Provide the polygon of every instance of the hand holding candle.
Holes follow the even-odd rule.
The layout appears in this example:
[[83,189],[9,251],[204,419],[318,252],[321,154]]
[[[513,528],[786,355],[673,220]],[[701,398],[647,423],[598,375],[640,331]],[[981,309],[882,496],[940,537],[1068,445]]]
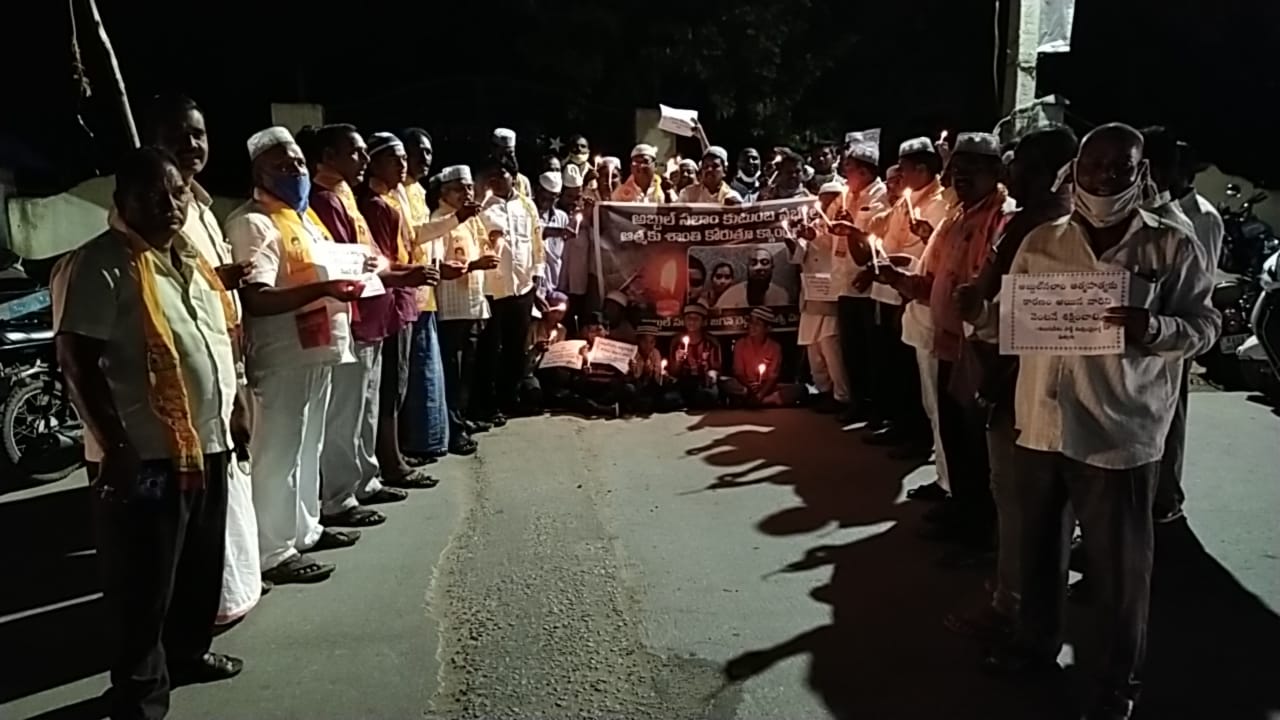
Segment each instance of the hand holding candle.
[[757,366],[758,372],[758,383],[762,385],[763,384],[764,376],[767,367],[767,363],[762,362]]

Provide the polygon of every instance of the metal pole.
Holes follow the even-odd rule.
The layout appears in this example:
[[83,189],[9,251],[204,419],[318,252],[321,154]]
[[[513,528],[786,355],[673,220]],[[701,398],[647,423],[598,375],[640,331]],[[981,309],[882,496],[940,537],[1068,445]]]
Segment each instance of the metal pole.
[[124,82],[117,58],[104,25],[95,0],[87,0],[88,9],[100,40],[107,56],[114,81],[116,92],[116,98],[122,120],[128,133],[132,147],[140,147],[140,139],[130,106]]
[[1038,57],[1041,6],[1042,0],[1004,0],[1010,4],[1008,18],[1008,39],[1004,62],[1004,83],[1002,97],[1002,110],[1007,116],[1014,108],[1032,103],[1036,97],[1036,76]]

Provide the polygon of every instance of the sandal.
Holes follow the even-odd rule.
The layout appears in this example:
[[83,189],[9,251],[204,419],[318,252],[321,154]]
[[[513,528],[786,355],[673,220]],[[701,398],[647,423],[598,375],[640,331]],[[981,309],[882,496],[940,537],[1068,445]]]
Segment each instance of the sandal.
[[383,484],[391,488],[412,489],[428,489],[436,487],[440,481],[420,468],[411,470],[400,478],[383,478]]
[[418,468],[438,462],[438,458],[433,455],[417,455],[407,454],[403,456],[406,464],[413,468]]
[[345,527],[349,528],[370,527],[382,524],[387,520],[385,515],[371,508],[356,506],[335,514],[321,517],[321,523],[326,527]]
[[467,456],[475,454],[479,446],[474,439],[469,439],[462,440],[452,443],[449,448],[449,453],[460,456]]
[[368,505],[385,504],[401,502],[408,498],[408,493],[399,489],[387,487],[382,487],[377,491],[364,498],[358,498],[361,505]]
[[345,548],[353,546],[361,538],[361,533],[356,530],[337,530],[330,528],[324,528],[320,537],[317,541],[309,550],[314,551],[320,551]]
[[272,586],[295,583],[315,583],[328,579],[337,567],[333,564],[320,562],[305,555],[298,555],[262,573],[262,580]]

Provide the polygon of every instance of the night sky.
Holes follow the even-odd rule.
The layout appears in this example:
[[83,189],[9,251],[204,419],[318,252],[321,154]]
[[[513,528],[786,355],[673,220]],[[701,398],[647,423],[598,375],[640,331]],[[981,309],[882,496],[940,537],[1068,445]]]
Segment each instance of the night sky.
[[[734,151],[748,142],[764,147],[841,136],[845,130],[884,127],[886,156],[900,139],[915,134],[990,128],[999,117],[993,65],[997,36],[996,2],[989,0],[918,0],[912,3],[852,0],[785,0],[616,3],[522,0],[483,3],[363,2],[340,5],[233,0],[203,3],[153,0],[98,0],[137,113],[158,92],[184,91],[205,107],[213,148],[205,184],[225,193],[243,192],[247,165],[242,141],[269,122],[269,102],[307,101],[325,104],[328,120],[353,122],[368,132],[420,124],[436,138],[437,163],[477,161],[493,126],[508,125],[521,134],[521,162],[532,166],[541,154],[534,139],[584,132],[597,150],[625,155],[634,141],[634,108],[666,104],[699,109],[713,141]],[[1226,171],[1280,185],[1274,104],[1280,96],[1280,1],[1078,0],[1073,53],[1041,61],[1040,94],[1059,92],[1071,99],[1077,126],[1114,119],[1171,126]],[[109,101],[110,79],[87,18],[78,18],[84,58],[96,94],[82,108],[92,138],[77,124],[67,3],[48,1],[23,5],[18,41],[2,48],[10,86],[0,117],[0,152],[10,166],[21,158],[20,186],[27,192],[53,192],[110,167],[124,144]]]

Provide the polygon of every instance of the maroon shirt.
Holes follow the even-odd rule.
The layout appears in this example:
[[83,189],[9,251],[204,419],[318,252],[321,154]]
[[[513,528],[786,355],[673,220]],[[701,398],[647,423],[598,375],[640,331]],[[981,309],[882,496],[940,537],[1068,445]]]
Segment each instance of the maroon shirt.
[[[399,211],[365,183],[356,192],[357,200],[360,211],[369,226],[375,244],[383,255],[394,262],[398,255],[400,232],[400,223],[404,221]],[[388,294],[394,296],[396,309],[401,327],[414,324],[419,316],[417,301],[416,288],[388,288]]]
[[[390,291],[383,295],[360,299],[355,303],[351,324],[353,336],[357,342],[368,344],[376,343],[399,331],[404,326],[396,310],[396,296]],[[358,243],[355,223],[338,194],[317,184],[313,183],[309,199],[310,205],[335,241],[341,243],[354,244]]]

